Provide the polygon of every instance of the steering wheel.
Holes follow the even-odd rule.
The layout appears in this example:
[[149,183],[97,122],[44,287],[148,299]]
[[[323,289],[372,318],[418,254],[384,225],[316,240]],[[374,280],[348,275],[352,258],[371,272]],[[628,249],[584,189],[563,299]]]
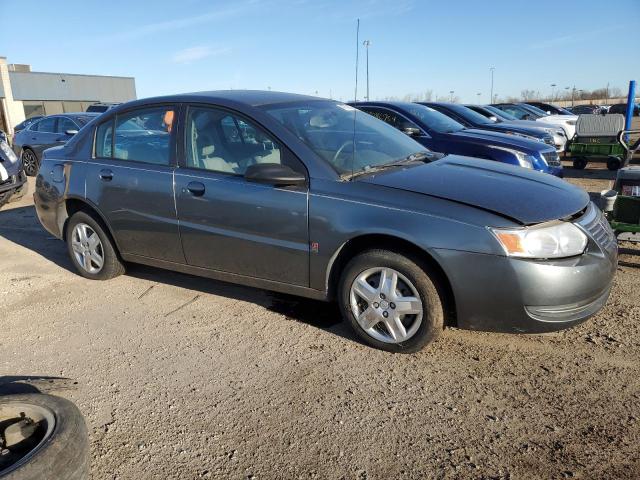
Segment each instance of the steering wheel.
[[353,145],[353,140],[349,140],[349,141],[344,142],[339,148],[334,155],[332,159],[332,164],[336,164],[338,158],[342,153],[345,147],[349,145]]

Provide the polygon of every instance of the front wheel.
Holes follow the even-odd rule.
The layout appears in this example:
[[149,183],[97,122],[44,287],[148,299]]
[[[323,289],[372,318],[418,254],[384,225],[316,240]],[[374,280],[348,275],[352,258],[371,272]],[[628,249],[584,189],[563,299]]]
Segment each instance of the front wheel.
[[436,339],[444,328],[444,309],[437,276],[425,265],[420,265],[409,257],[386,250],[369,250],[354,257],[345,268],[342,274],[339,287],[339,302],[343,316],[347,319],[358,336],[370,345],[383,350],[401,353],[415,353]]
[[586,167],[588,162],[586,158],[582,157],[578,157],[573,160],[573,168],[582,170]]
[[86,212],[80,210],[70,218],[66,231],[66,240],[69,254],[74,265],[80,274],[87,278],[95,280],[107,280],[123,274],[125,270],[124,265],[118,255],[114,244],[103,225]]
[[39,166],[38,159],[34,151],[26,147],[22,152],[21,157],[25,174],[28,176],[36,176],[38,172]]

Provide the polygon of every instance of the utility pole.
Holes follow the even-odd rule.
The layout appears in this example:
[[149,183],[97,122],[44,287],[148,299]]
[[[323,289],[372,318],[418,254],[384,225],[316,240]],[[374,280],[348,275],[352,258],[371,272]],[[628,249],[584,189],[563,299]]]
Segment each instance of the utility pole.
[[366,50],[366,100],[368,101],[370,100],[369,91],[369,48],[371,44],[372,43],[368,40],[363,41],[363,46],[365,46]]
[[479,92],[475,95],[477,95],[478,101],[479,102],[480,102],[481,92]]
[[551,100],[552,102],[555,101],[555,90],[556,84],[554,83],[555,84],[551,84],[552,91],[552,95]]
[[[495,67],[490,67],[491,75],[491,88],[490,99],[491,99],[495,98],[493,97],[494,83],[494,75]],[[489,103],[494,103],[494,102],[492,99],[491,102]]]
[[450,93],[450,101],[453,102],[453,97],[454,91],[452,90],[448,93]]

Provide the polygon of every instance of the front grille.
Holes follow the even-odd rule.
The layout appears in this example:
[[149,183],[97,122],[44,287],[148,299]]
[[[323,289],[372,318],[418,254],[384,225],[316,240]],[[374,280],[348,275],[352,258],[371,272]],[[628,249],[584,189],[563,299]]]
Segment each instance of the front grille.
[[558,153],[555,151],[551,152],[544,152],[542,153],[543,157],[547,164],[547,165],[556,167],[561,165],[560,159]]
[[598,245],[604,249],[608,249],[611,245],[611,244],[616,242],[615,235],[608,222],[601,210],[592,203],[590,203],[585,214],[576,222],[585,230]]

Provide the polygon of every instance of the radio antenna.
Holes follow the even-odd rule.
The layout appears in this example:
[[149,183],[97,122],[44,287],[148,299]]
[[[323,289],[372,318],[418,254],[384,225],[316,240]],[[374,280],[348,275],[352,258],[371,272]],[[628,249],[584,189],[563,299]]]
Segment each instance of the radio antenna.
[[[356,51],[355,74],[354,103],[357,103],[358,83],[358,76],[359,54],[359,34],[360,20],[358,17],[357,21],[356,36]],[[356,149],[356,118],[357,110],[358,109],[354,108],[353,117],[353,127],[352,150],[351,173],[353,177],[354,172],[354,168]]]

